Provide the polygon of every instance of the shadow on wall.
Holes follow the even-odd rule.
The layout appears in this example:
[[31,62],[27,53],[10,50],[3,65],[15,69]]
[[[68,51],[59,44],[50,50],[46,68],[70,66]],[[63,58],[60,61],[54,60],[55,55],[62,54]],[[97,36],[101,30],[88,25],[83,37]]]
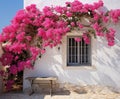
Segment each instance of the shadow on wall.
[[120,58],[120,32],[119,34],[120,28],[119,29],[120,25],[120,24],[114,24],[113,27],[110,23],[109,27],[111,27],[115,29],[116,30],[118,31],[116,31],[115,42],[116,44],[112,47],[107,46],[107,43],[105,39],[99,38],[98,37],[97,52],[97,56],[96,60],[97,64],[97,72],[95,73],[90,73],[92,74],[92,78],[97,82],[100,84],[108,86],[112,86],[117,88],[117,86],[119,90],[120,88],[120,84],[119,86],[120,78],[119,79],[120,71],[120,60],[119,62]]
[[[120,72],[120,36],[120,32],[119,34],[120,28],[120,24],[116,24],[112,26],[116,31],[117,29],[116,35],[115,42],[116,40],[116,45],[112,46],[114,47],[109,47],[106,40],[102,38],[98,38],[98,41],[95,43],[97,44],[92,46],[96,46],[97,51],[96,58],[93,59],[96,61],[96,70],[92,70],[76,69],[64,69],[62,65],[63,64],[62,57],[62,49],[58,50],[58,48],[56,47],[52,49],[48,48],[47,49],[46,53],[42,56],[42,58],[37,60],[35,64],[34,70],[29,70],[25,71],[25,77],[32,76],[32,77],[37,76],[57,76],[59,81],[59,82],[64,83],[68,83],[66,82],[73,83],[81,85],[91,85],[96,84],[110,86],[116,87],[120,88],[120,83],[119,85],[120,80],[120,76],[119,78]],[[105,8],[104,8],[105,10],[107,9]]]

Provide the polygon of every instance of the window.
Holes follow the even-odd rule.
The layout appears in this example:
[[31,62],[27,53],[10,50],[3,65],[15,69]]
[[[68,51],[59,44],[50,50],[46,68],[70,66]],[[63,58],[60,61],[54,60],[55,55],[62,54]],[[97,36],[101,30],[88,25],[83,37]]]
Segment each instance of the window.
[[73,39],[76,38],[74,36],[70,37],[68,35],[67,40],[67,66],[87,66],[91,65],[90,54],[91,56],[90,45],[91,44],[86,44],[82,38],[82,41],[81,42],[77,42]]

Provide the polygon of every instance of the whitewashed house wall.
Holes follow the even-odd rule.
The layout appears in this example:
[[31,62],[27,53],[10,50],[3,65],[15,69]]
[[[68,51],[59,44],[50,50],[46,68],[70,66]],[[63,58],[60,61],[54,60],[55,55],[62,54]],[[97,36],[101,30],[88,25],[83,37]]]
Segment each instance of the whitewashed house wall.
[[[54,49],[49,48],[48,47],[46,52],[42,57],[42,58],[37,60],[36,62],[33,70],[28,70],[27,68],[24,72],[24,76],[23,89],[30,87],[30,85],[28,81],[24,79],[27,77],[46,76],[57,76],[60,83],[72,83],[81,85],[97,85],[110,86],[120,89],[120,45],[120,24],[117,24],[112,26],[113,27],[117,30],[116,35],[115,42],[116,42],[115,46],[111,47],[107,46],[107,44],[106,40],[102,38],[98,38],[96,39],[92,38],[91,49],[92,47],[92,66],[88,68],[89,67],[67,67],[65,66],[66,58],[65,60],[66,50],[66,37],[63,38],[63,43],[64,44],[60,45],[60,50],[58,50],[58,47],[52,48]],[[74,1],[72,0],[24,0],[24,7],[25,7],[31,4],[36,4],[39,9],[42,9],[44,6],[59,5],[61,6],[66,4],[64,3],[67,1]],[[110,10],[111,9],[115,9],[120,8],[120,1],[118,0],[103,0],[105,8],[106,9]],[[84,3],[92,3],[98,0],[80,0]],[[76,32],[80,32],[82,31],[78,31]],[[72,31],[75,32],[77,31]]]

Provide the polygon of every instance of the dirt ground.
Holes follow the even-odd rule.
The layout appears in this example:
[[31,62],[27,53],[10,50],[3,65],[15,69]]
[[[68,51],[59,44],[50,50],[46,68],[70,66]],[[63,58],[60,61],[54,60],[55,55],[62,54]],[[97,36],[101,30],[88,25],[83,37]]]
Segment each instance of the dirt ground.
[[64,90],[54,91],[52,95],[52,96],[48,93],[50,92],[45,93],[47,92],[44,93],[44,92],[39,93],[37,92],[30,96],[29,97],[29,93],[28,92],[24,93],[26,92],[22,93],[24,92],[12,93],[4,93],[0,95],[0,99],[120,99],[120,93],[118,92],[119,91],[110,87],[94,86],[87,86],[83,87],[73,86],[71,87],[67,86]]

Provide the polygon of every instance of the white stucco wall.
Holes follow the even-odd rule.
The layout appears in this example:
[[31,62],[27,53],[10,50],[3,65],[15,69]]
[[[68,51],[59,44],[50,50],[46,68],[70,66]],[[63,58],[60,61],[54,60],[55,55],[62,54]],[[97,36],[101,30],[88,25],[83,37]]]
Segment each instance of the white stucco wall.
[[[114,86],[112,87],[120,88],[120,76],[119,78],[120,72],[120,32],[119,34],[120,28],[120,24],[119,24],[112,26],[117,30],[116,37],[116,45],[112,47],[108,47],[107,44],[107,42],[103,39],[99,38],[96,40],[92,39],[92,63],[96,69],[90,68],[92,69],[76,68],[71,68],[73,69],[68,68],[64,68],[64,64],[62,58],[62,56],[64,51],[64,47],[65,41],[63,45],[60,45],[60,49],[59,51],[57,47],[52,49],[48,48],[47,47],[47,51],[42,57],[42,58],[37,60],[35,64],[35,66],[33,70],[28,70],[27,68],[24,72],[24,78],[31,76],[33,77],[36,76],[57,76],[60,83],[68,82],[83,85],[88,85],[86,84],[93,85],[97,85],[95,84],[101,85]],[[24,7],[29,5],[32,4],[36,4],[38,8],[42,9],[44,6],[59,5],[64,5],[64,2],[69,1],[74,1],[72,0],[24,0]],[[120,8],[120,1],[118,0],[103,0],[104,2],[105,7],[108,9],[115,9]],[[24,83],[23,85],[24,89],[30,86],[29,82],[24,79]],[[92,3],[94,2],[98,0],[80,0],[84,3]]]

